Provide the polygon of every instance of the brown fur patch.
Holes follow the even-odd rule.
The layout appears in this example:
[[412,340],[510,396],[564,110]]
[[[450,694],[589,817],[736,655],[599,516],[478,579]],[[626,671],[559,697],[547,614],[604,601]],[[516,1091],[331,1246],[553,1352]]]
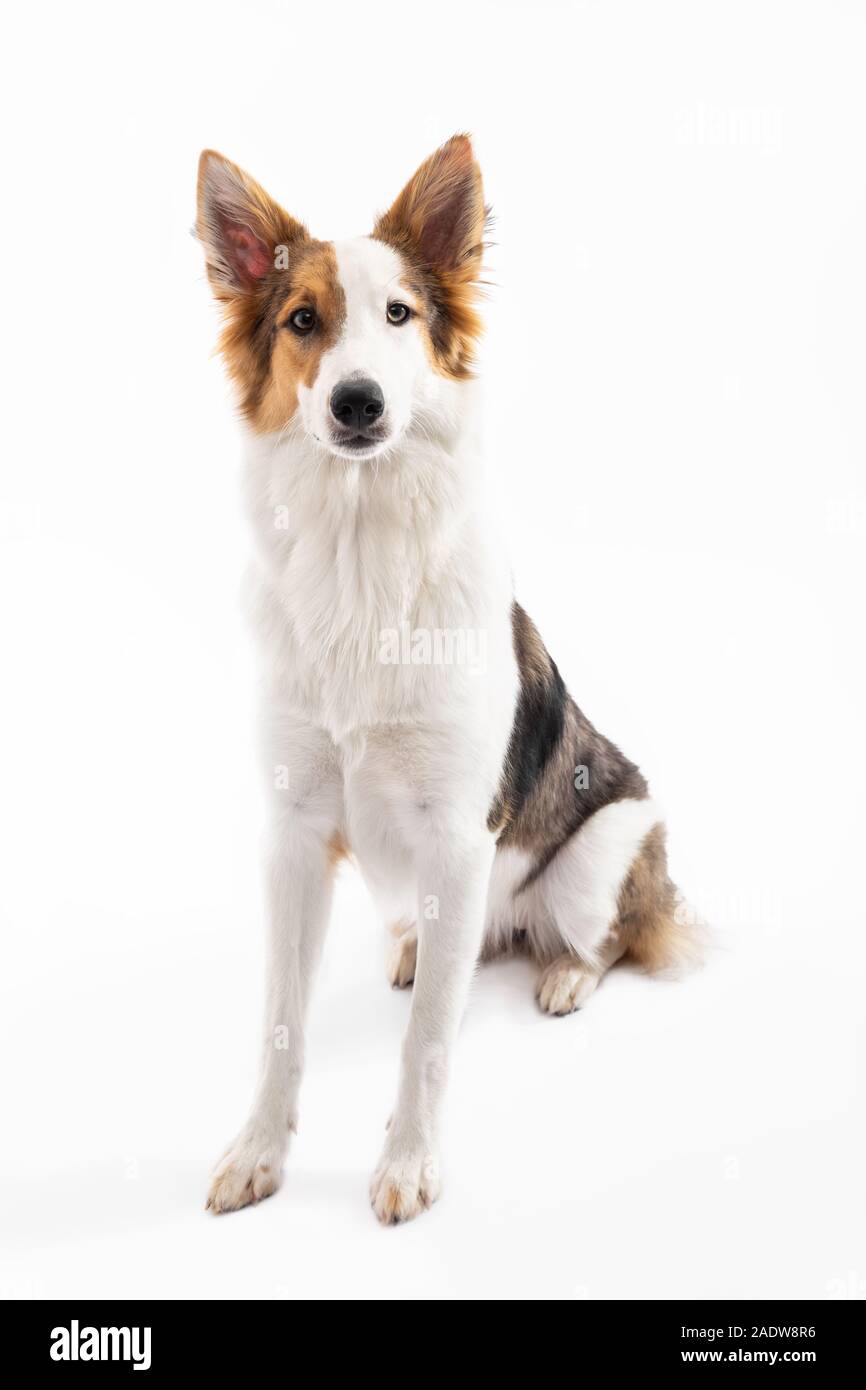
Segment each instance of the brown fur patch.
[[481,175],[468,135],[455,135],[420,166],[389,210],[378,218],[372,235],[398,251],[407,266],[407,285],[426,307],[420,321],[427,338],[431,361],[440,374],[457,379],[469,378],[482,323],[476,307],[481,291],[479,281],[489,209],[485,208]]
[[698,957],[696,934],[676,918],[682,904],[675,886],[668,875],[665,826],[659,823],[650,830],[644,839],[618,894],[618,915],[612,934],[623,955],[651,973],[693,963]]
[[342,860],[347,859],[350,854],[349,847],[339,833],[335,833],[328,843],[328,866],[332,871],[335,870]]
[[[213,151],[204,151],[199,165],[197,233],[205,248],[208,278],[225,315],[219,347],[239,393],[240,409],[253,428],[260,432],[277,431],[289,423],[297,407],[297,387],[313,385],[323,353],[336,341],[345,317],[345,303],[332,244],[311,239],[305,227],[281,208],[249,175]],[[299,308],[310,308],[316,315],[316,328],[304,335],[295,334],[288,324],[292,314]]]
[[[253,427],[263,431],[278,430],[286,425],[297,407],[297,388],[300,383],[309,389],[315,382],[322,357],[337,341],[346,311],[344,292],[339,282],[336,258],[332,244],[310,240],[298,252],[289,269],[284,271],[283,296],[274,306],[270,368],[252,418]],[[311,308],[316,316],[316,327],[308,334],[299,337],[288,325],[291,315],[300,308]]]

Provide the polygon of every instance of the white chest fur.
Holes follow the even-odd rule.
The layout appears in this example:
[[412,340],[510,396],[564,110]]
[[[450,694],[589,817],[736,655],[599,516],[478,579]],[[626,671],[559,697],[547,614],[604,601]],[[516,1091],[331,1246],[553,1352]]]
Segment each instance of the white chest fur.
[[[247,499],[257,541],[251,600],[274,696],[328,731],[337,740],[368,726],[426,721],[445,723],[493,719],[496,726],[509,723],[514,679],[510,617],[510,579],[502,552],[489,528],[481,501],[478,465],[471,448],[453,451],[433,442],[414,440],[401,454],[374,461],[345,461],[322,454],[306,439],[251,438],[247,450]],[[503,701],[508,709],[493,718]]]

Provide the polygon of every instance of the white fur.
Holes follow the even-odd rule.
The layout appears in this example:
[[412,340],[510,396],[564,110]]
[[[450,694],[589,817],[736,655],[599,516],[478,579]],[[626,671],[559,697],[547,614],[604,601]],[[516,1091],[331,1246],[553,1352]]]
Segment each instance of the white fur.
[[405,280],[403,264],[397,254],[382,242],[366,238],[334,243],[339,281],[346,301],[346,325],[337,344],[324,355],[313,387],[299,389],[299,404],[304,427],[320,442],[329,440],[332,422],[329,403],[335,386],[352,377],[373,379],[383,388],[386,406],[382,422],[388,432],[388,443],[368,451],[367,458],[384,452],[398,444],[412,420],[438,407],[445,393],[441,379],[431,372],[417,318],[398,326],[389,323],[386,312],[389,300],[404,302],[415,308],[415,297]]
[[[523,899],[512,896],[528,867],[525,856],[496,852],[486,821],[502,770],[517,699],[517,672],[512,645],[510,576],[484,504],[472,385],[444,380],[432,370],[415,326],[389,326],[383,312],[400,264],[392,251],[366,239],[337,248],[348,312],[343,336],[323,359],[316,385],[301,397],[301,414],[281,436],[250,437],[247,446],[247,502],[257,545],[250,601],[265,660],[264,763],[273,801],[273,839],[269,863],[270,965],[262,1076],[250,1118],[218,1169],[210,1201],[221,1210],[272,1190],[296,1120],[306,1006],[330,905],[329,845],[338,837],[349,843],[387,921],[418,923],[417,970],[397,1100],[371,1194],[382,1220],[412,1216],[438,1192],[439,1117],[449,1059],[486,925],[493,935],[521,922],[590,958],[615,914],[616,893],[643,835],[657,816],[648,803],[622,803],[598,812]],[[373,461],[342,458],[323,445],[328,401],[335,382],[354,373],[374,376],[384,389],[390,434],[388,446]],[[381,633],[408,623],[412,629],[465,629],[484,634],[484,667],[382,662]]]
[[616,897],[647,833],[664,818],[655,801],[626,799],[606,805],[593,814],[562,848],[539,877],[520,891],[534,862],[525,852],[508,848],[497,853],[491,881],[487,910],[486,943],[492,951],[506,948],[515,931],[526,932],[535,957],[551,960],[566,947],[594,967],[618,914]]

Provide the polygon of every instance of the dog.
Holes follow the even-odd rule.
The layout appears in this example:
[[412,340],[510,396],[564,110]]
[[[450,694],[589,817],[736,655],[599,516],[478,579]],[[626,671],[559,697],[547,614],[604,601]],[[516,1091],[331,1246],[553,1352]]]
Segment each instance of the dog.
[[268,860],[269,968],[261,1077],[249,1118],[213,1173],[207,1206],[220,1214],[273,1194],[297,1123],[306,1009],[329,915],[336,866],[351,853],[393,938],[388,974],[393,985],[414,987],[397,1097],[369,1194],[376,1216],[386,1225],[414,1218],[439,1196],[440,1112],[456,1036],[478,960],[519,947],[538,963],[537,1000],[546,1014],[564,1015],[583,1006],[611,966],[626,958],[653,972],[686,961],[695,939],[667,871],[664,821],[641,772],[577,708],[531,619],[514,599],[508,563],[488,517],[473,360],[481,330],[479,285],[489,215],[470,138],[457,134],[423,163],[368,236],[342,242],[318,241],[240,168],[211,150],[200,157],[196,230],[224,321],[220,346],[245,424],[245,498],[255,538],[252,610],[264,660],[263,762],[271,810]]

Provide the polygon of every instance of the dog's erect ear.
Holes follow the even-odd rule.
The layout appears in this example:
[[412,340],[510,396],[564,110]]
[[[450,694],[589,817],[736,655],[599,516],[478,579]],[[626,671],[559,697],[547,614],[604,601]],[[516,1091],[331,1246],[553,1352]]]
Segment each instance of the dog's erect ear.
[[460,134],[451,138],[419,168],[388,211],[379,218],[374,229],[374,236],[404,251],[414,252],[429,269],[451,278],[470,280],[477,277],[481,264],[486,213],[484,202],[481,174],[468,136]]
[[196,232],[205,249],[208,275],[215,295],[220,299],[231,299],[253,291],[265,275],[279,265],[279,249],[307,237],[306,228],[287,213],[244,171],[214,151],[205,150],[199,160]]

